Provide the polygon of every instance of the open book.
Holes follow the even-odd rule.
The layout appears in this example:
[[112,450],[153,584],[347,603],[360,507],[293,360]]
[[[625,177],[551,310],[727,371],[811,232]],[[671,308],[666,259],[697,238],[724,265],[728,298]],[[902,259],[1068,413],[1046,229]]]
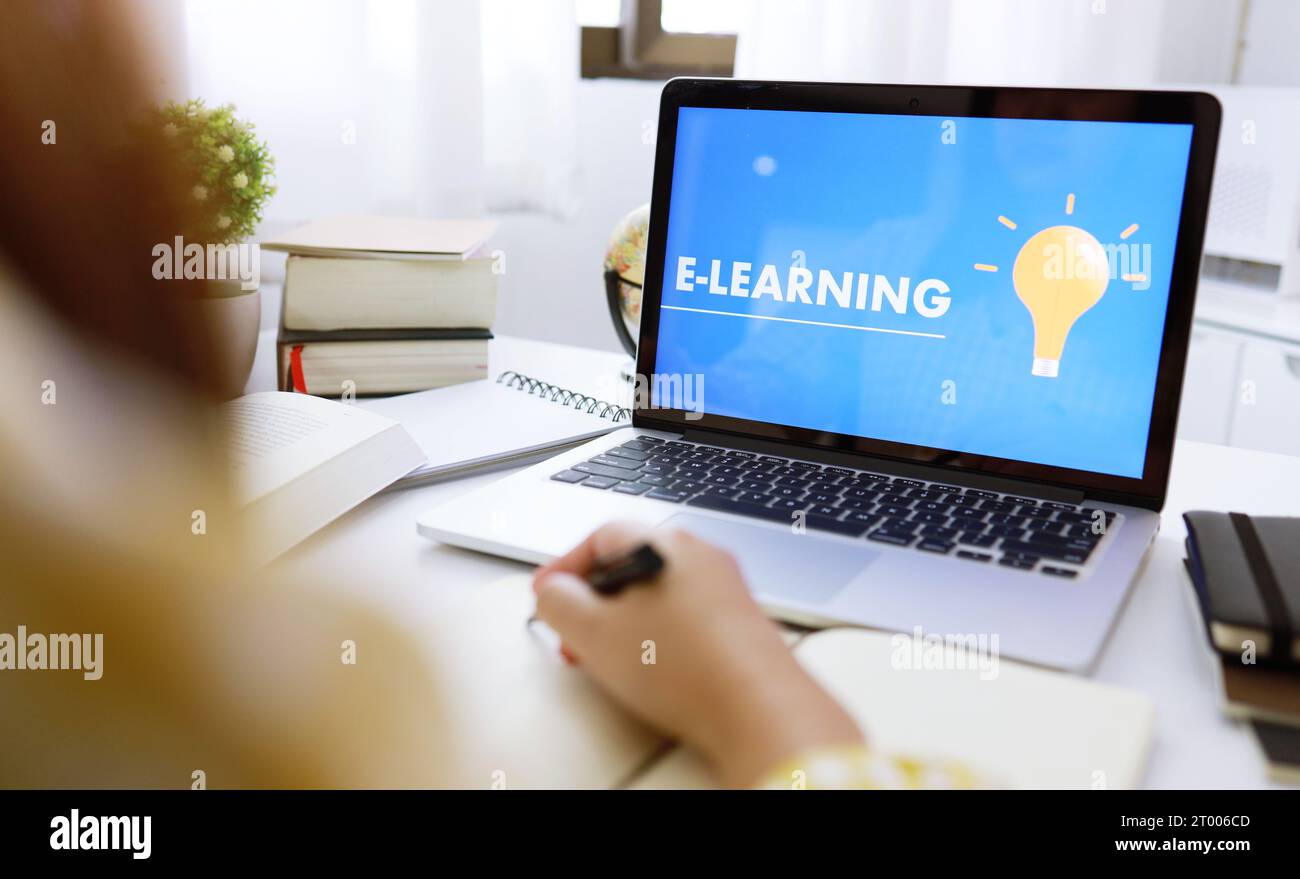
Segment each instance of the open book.
[[233,472],[237,501],[243,506],[253,560],[259,564],[274,558],[426,461],[424,453],[401,425],[390,418],[349,405],[309,395],[281,392],[261,392],[230,401],[221,407],[223,433]]

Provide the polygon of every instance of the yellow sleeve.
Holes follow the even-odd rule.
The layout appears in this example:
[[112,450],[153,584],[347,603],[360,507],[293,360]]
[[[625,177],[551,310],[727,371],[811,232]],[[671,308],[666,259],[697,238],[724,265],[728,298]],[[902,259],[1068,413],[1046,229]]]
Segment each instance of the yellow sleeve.
[[815,750],[783,764],[767,775],[757,787],[768,790],[809,789],[968,789],[980,787],[979,781],[973,773],[959,764],[944,762],[924,762],[904,757],[874,752],[864,745]]

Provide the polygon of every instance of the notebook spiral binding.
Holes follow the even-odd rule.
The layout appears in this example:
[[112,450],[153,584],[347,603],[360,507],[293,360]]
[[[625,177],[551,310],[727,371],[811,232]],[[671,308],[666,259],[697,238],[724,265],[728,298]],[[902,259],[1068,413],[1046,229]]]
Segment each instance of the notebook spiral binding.
[[591,414],[603,419],[607,418],[617,423],[631,418],[631,409],[582,394],[512,371],[504,371],[496,378],[497,383],[538,396],[571,408]]

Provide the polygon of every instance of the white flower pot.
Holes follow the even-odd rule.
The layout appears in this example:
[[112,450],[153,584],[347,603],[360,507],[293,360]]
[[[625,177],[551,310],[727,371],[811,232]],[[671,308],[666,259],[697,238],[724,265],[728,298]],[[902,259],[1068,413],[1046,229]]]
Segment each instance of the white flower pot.
[[216,363],[211,364],[223,400],[241,395],[250,375],[257,347],[261,316],[261,301],[260,290],[244,291],[237,280],[207,282],[213,290],[219,290],[221,295],[192,302],[194,318],[200,322],[203,329],[214,342]]

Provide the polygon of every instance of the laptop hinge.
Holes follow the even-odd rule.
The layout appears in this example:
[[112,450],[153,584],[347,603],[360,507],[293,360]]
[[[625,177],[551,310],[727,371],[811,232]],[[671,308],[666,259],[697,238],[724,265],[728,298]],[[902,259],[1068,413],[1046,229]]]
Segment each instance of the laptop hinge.
[[834,466],[870,470],[894,476],[949,483],[1008,494],[1022,494],[1041,499],[1080,504],[1085,498],[1085,491],[995,475],[953,470],[912,462],[904,462],[857,453],[841,452],[693,428],[682,431],[683,438],[688,441],[723,446],[739,450],[801,459]]

